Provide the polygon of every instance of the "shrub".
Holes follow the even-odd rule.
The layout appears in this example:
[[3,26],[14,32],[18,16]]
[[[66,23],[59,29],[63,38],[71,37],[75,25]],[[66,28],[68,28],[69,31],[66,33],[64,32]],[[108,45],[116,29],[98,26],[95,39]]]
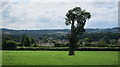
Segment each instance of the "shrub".
[[17,46],[21,46],[20,47],[24,45],[20,43],[17,43]]
[[84,46],[92,46],[94,44],[89,43],[85,43]]
[[98,43],[97,42],[96,46],[101,47],[107,47],[108,45],[103,37],[102,39],[100,39]]
[[77,47],[83,47],[83,44],[80,44],[80,43],[75,46]]
[[40,45],[38,44],[33,44],[33,47],[38,47]]
[[97,43],[96,46],[99,47],[108,47],[108,44],[104,43]]
[[2,45],[2,48],[5,49],[13,49],[17,48],[17,43],[15,41],[9,40],[5,42],[6,43]]

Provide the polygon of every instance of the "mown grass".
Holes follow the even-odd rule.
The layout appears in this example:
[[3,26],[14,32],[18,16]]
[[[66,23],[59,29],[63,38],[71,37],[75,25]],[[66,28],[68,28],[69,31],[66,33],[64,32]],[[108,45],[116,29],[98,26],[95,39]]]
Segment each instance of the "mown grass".
[[2,50],[0,50],[0,66],[2,66]]
[[118,63],[118,51],[76,51],[76,55],[74,56],[68,56],[68,51],[2,51],[2,62],[3,60],[2,64],[5,65],[117,65]]

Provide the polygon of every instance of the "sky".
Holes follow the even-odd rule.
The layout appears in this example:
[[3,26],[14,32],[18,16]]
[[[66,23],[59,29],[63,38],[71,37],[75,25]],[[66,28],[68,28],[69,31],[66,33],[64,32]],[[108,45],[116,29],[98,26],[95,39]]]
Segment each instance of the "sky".
[[118,2],[93,2],[95,1],[89,2],[32,2],[32,1],[30,2],[26,0],[25,0],[22,2],[18,1],[14,2],[0,2],[1,7],[0,8],[0,17],[3,17],[0,20],[3,23],[0,26],[0,28],[17,29],[19,30],[22,29],[36,30],[43,29],[70,29],[70,26],[66,26],[65,23],[65,15],[69,9],[71,9],[75,7],[81,7],[81,9],[86,10],[86,11],[91,13],[91,19],[86,22],[85,28],[109,28],[118,27]]

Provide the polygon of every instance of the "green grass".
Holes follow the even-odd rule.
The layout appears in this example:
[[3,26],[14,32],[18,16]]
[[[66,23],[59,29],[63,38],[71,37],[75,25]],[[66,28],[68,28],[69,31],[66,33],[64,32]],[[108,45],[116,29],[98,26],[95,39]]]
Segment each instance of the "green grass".
[[2,66],[2,51],[0,49],[0,66]]
[[3,60],[2,64],[5,65],[117,65],[118,63],[118,51],[76,51],[76,55],[74,56],[68,56],[68,51],[2,51],[2,62]]

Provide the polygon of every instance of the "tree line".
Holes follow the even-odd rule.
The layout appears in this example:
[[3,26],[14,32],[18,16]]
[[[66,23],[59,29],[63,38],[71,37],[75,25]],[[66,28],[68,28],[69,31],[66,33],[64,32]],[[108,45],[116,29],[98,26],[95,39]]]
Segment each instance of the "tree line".
[[22,35],[19,42],[18,42],[14,40],[11,39],[13,38],[3,38],[2,43],[2,48],[5,49],[12,49],[17,48],[17,46],[27,47],[31,47],[36,46],[35,40],[32,38],[26,35]]

